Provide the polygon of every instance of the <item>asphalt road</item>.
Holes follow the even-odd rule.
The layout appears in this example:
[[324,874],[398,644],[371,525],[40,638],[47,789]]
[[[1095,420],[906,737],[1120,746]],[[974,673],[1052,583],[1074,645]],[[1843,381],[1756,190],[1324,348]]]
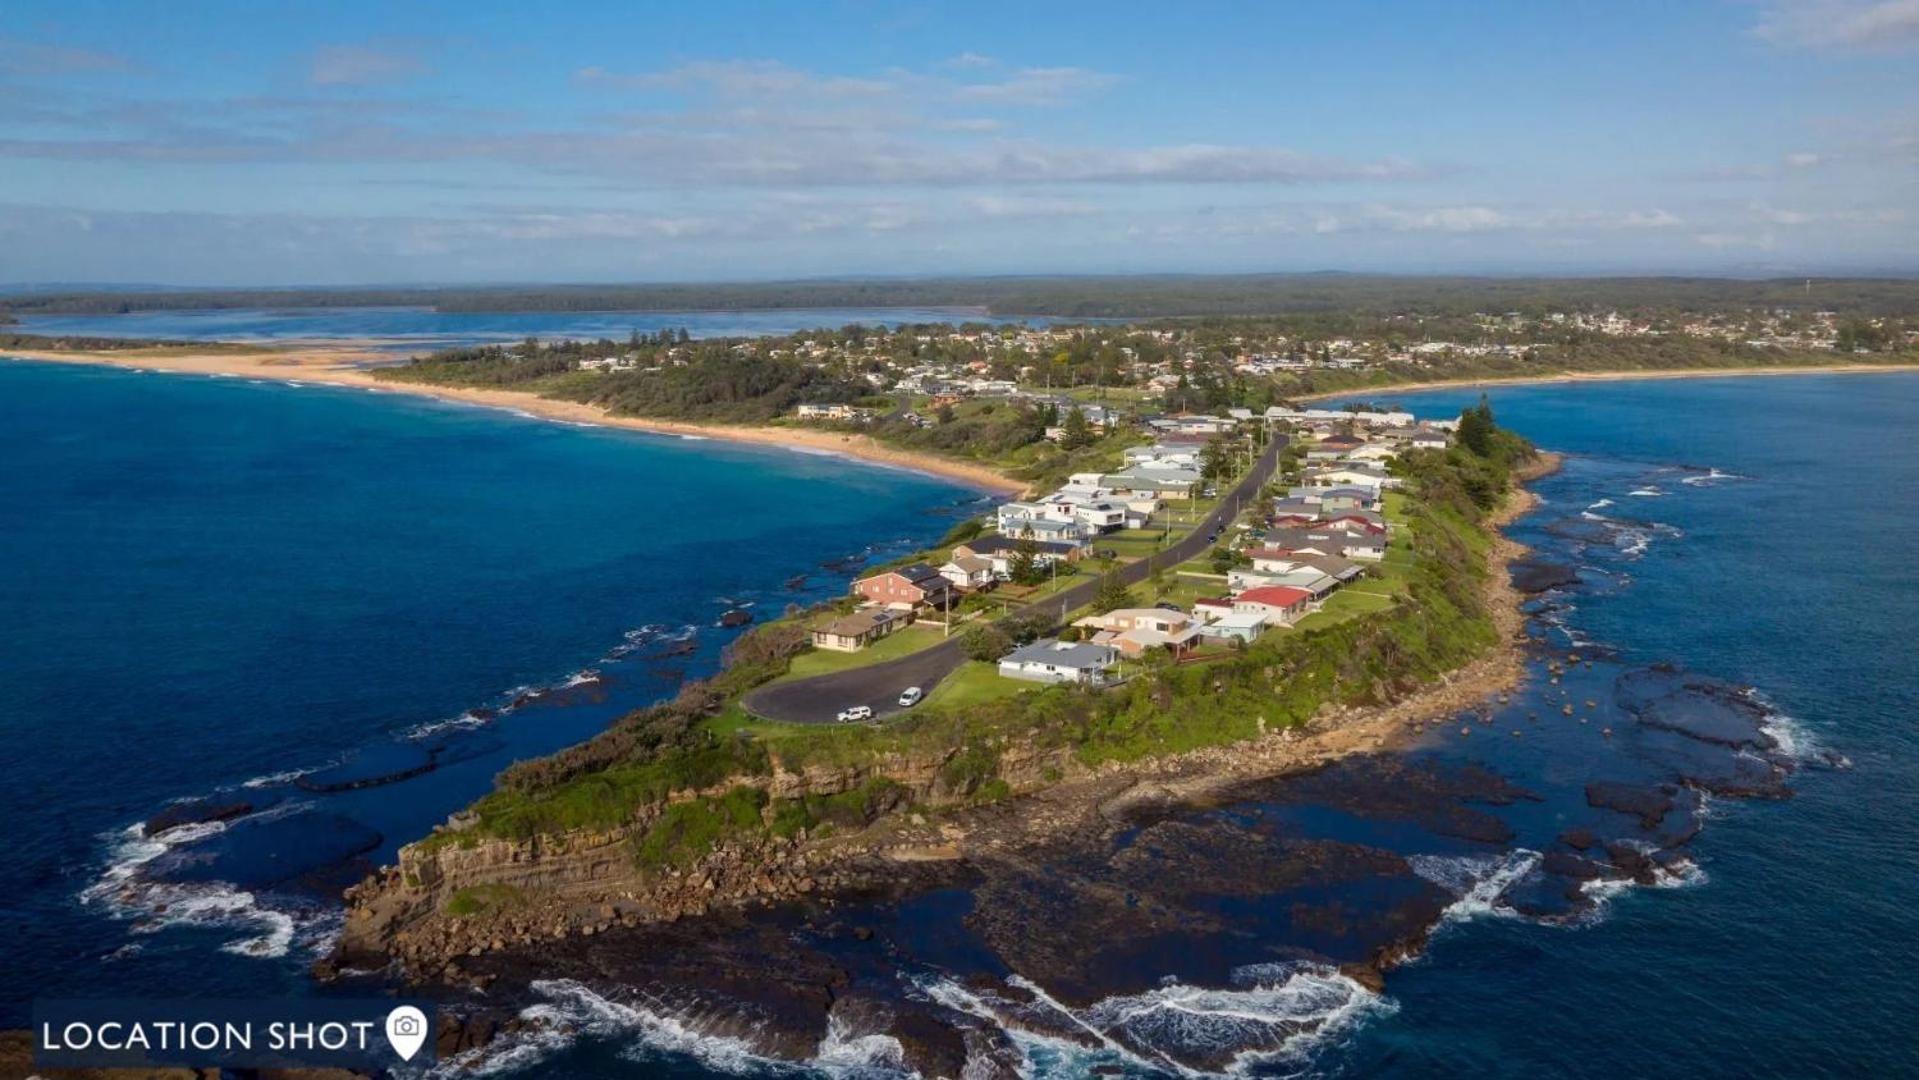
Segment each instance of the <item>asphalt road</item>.
[[[965,661],[959,632],[940,644],[897,659],[804,679],[767,684],[747,694],[742,703],[749,712],[766,719],[801,724],[833,723],[841,710],[864,703],[880,718],[903,711],[897,699],[907,687],[918,686],[930,694],[935,685]],[[1169,567],[1192,559],[1211,547],[1207,537],[1219,532],[1236,517],[1240,507],[1253,498],[1271,475],[1284,440],[1274,439],[1249,473],[1224,495],[1218,507],[1181,540],[1153,556],[1119,568],[1117,572],[1128,585],[1143,581],[1155,566]],[[1086,582],[1013,612],[1011,618],[1044,611],[1055,615],[1089,604],[1098,588],[1097,575]]]

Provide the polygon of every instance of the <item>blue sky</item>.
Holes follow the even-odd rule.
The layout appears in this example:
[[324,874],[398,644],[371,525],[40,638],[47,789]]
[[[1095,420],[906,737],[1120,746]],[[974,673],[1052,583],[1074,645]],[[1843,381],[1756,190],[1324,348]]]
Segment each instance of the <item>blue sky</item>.
[[742,279],[847,274],[1317,270],[1512,272],[1919,272],[1919,0],[1775,0],[1314,4],[1019,3],[603,4],[131,4],[14,0],[0,29],[0,281],[262,284]]

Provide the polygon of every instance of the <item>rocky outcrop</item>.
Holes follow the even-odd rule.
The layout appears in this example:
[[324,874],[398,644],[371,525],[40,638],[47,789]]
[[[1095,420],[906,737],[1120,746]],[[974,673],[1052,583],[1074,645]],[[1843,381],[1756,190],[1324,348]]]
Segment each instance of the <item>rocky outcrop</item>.
[[[821,892],[861,888],[875,850],[857,838],[761,835],[722,844],[687,867],[641,867],[634,858],[635,846],[671,804],[703,797],[717,797],[744,783],[763,788],[772,804],[855,792],[877,779],[896,785],[905,797],[883,803],[935,807],[965,801],[975,793],[979,776],[949,767],[962,751],[951,748],[927,754],[885,753],[862,765],[809,762],[790,767],[775,756],[768,776],[733,778],[709,789],[678,792],[664,803],[644,808],[622,828],[511,840],[477,835],[458,817],[427,841],[402,847],[398,862],[346,891],[347,921],[338,955],[320,969],[378,967],[397,959],[414,975],[468,981],[455,962],[461,957],[652,922],[670,922],[722,908],[803,898]],[[987,749],[995,763],[994,774],[1016,792],[1055,782],[1074,767],[1068,753],[1008,739]],[[449,916],[446,907],[462,890],[490,890],[516,899],[495,909]],[[900,855],[902,859],[932,857],[919,851]]]

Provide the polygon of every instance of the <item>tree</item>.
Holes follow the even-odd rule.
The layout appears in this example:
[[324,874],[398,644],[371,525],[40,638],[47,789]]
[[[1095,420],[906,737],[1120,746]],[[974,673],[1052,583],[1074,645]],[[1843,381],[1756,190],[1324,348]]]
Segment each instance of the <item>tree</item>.
[[1037,582],[1040,575],[1037,542],[1032,538],[1030,530],[1025,531],[1017,542],[1013,553],[1008,561],[1008,575],[1014,584],[1029,585]]
[[1206,444],[1201,454],[1201,471],[1204,478],[1217,480],[1229,477],[1232,472],[1232,454],[1223,437],[1216,437]]
[[1497,429],[1490,403],[1483,393],[1478,404],[1463,411],[1460,417],[1457,433],[1459,444],[1476,456],[1484,458],[1492,453]]
[[1005,632],[991,625],[970,627],[961,638],[963,652],[970,659],[983,662],[994,662],[1012,650],[1012,641]]
[[1117,571],[1110,571],[1103,575],[1091,606],[1094,613],[1101,614],[1134,605],[1134,598]]
[[1070,450],[1079,449],[1092,443],[1092,434],[1090,425],[1082,409],[1075,407],[1066,412],[1063,422],[1063,432],[1059,444],[1065,449]]

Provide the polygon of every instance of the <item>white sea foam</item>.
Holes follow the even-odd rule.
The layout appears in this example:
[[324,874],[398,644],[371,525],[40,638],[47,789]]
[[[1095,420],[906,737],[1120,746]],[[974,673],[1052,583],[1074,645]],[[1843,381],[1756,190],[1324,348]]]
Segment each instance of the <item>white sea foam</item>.
[[572,980],[535,980],[530,987],[546,1000],[522,1010],[520,1017],[530,1023],[530,1030],[510,1040],[441,1062],[429,1075],[436,1077],[494,1076],[515,1073],[538,1066],[583,1036],[610,1040],[637,1039],[637,1058],[663,1052],[685,1055],[712,1069],[737,1074],[760,1070],[780,1064],[760,1054],[749,1040],[721,1030],[730,1025],[727,1018],[675,1009],[654,1001],[615,1002]]
[[602,673],[592,668],[585,668],[570,675],[555,687],[561,690],[597,683],[602,679]]
[[1655,486],[1648,485],[1629,492],[1629,495],[1635,497],[1661,497],[1667,493]]
[[[1328,965],[1295,962],[1255,965],[1235,970],[1228,988],[1194,987],[1171,981],[1150,991],[1105,999],[1079,1012],[1069,1008],[1028,980],[1012,975],[1006,984],[1033,997],[1032,1005],[942,980],[923,981],[919,988],[935,1002],[987,1021],[1004,1031],[1025,1058],[1025,1075],[1093,1076],[1120,1069],[1194,1076],[1208,1075],[1204,1063],[1227,1062],[1224,1074],[1269,1071],[1274,1064],[1304,1065],[1318,1047],[1372,1015],[1392,1012],[1394,1004]],[[1084,1039],[1056,1034],[1062,1030],[1078,1030]]]
[[711,441],[710,437],[688,434],[680,434],[678,437],[686,441]]
[[142,879],[141,871],[150,863],[174,848],[226,832],[227,822],[204,822],[179,825],[148,838],[139,822],[105,838],[109,841],[108,862],[97,880],[80,893],[81,902],[102,907],[116,918],[139,920],[133,932],[146,935],[174,926],[222,927],[241,930],[249,934],[221,945],[222,952],[264,959],[284,957],[302,935],[303,927],[294,914],[268,907],[255,894],[221,882],[195,883],[154,882]]
[[1506,891],[1533,871],[1541,861],[1540,852],[1520,848],[1502,855],[1475,856],[1465,855],[1413,855],[1406,858],[1415,873],[1454,895],[1456,899],[1446,909],[1441,921],[1456,922],[1483,916],[1518,917],[1517,912],[1502,902]]
[[896,1037],[882,1032],[858,1033],[836,1013],[829,1017],[827,1031],[816,1051],[812,1065],[831,1076],[849,1079],[870,1075],[895,1076],[918,1076],[917,1072],[906,1068],[904,1047]]
[[1613,499],[1608,498],[1602,498],[1590,504],[1588,510],[1596,510],[1605,508],[1614,505]]
[[287,770],[258,776],[243,782],[241,786],[247,789],[257,789],[282,785],[293,782],[300,777],[316,771],[318,767]]
[[1724,481],[1749,479],[1739,474],[1723,472],[1715,467],[1710,469],[1704,474],[1685,477],[1681,482],[1690,486],[1707,486]]
[[452,718],[420,723],[401,731],[400,738],[410,741],[416,741],[449,731],[471,730],[486,726],[492,722],[492,718],[480,714],[471,709]]

